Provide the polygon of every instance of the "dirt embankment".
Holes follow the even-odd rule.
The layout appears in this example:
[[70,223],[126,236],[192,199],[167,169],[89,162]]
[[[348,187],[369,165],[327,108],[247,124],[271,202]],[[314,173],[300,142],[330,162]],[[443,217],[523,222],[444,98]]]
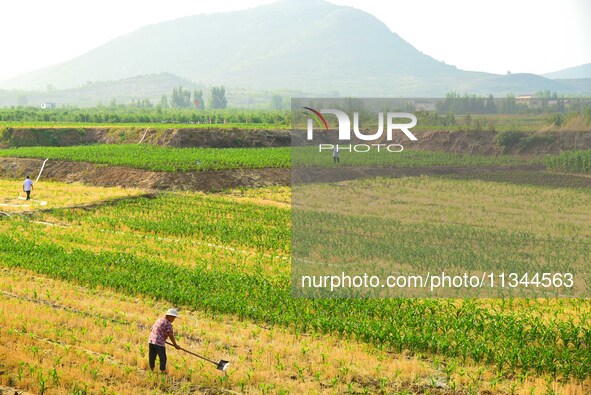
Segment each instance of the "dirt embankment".
[[[403,145],[405,150],[439,151],[456,153],[490,155],[509,154],[537,155],[542,154],[554,154],[569,150],[578,150],[591,149],[591,132],[503,132],[483,131],[479,132],[471,131],[417,131],[413,132],[419,140],[413,142],[397,135],[394,142],[383,141],[378,142],[384,144],[398,143]],[[314,134],[314,144],[337,144],[337,133],[334,129],[327,132],[319,132]],[[294,145],[311,145],[306,140],[306,131],[292,135]],[[350,144],[375,144],[375,142],[363,141],[353,138]]]
[[174,147],[203,147],[220,148],[243,147],[277,147],[290,145],[290,132],[286,130],[271,130],[229,129],[210,128],[204,129],[181,129],[157,130],[153,129],[95,128],[76,129],[72,128],[38,129],[16,128],[7,128],[0,133],[0,147],[29,146],[68,146],[94,144],[128,144],[143,143]]
[[405,148],[433,151],[442,151],[458,153],[491,155],[506,154],[524,154],[528,155],[549,154],[556,154],[563,151],[591,149],[591,132],[496,132],[484,131],[480,132],[464,131],[447,132],[437,131],[430,132],[417,132],[418,141],[405,144]]
[[[50,180],[64,182],[80,182],[100,186],[115,186],[162,190],[181,190],[220,191],[225,189],[241,187],[260,187],[290,184],[290,169],[283,168],[245,169],[214,171],[177,172],[173,173],[158,172],[122,167],[108,166],[79,162],[55,161],[48,161],[42,175],[42,180]],[[0,158],[0,177],[22,179],[28,175],[35,179],[43,161],[38,159],[6,158]]]
[[[273,130],[223,129],[218,128],[169,130],[115,128],[111,129],[99,128],[77,129],[29,129],[9,128],[0,131],[0,148],[16,146],[66,146],[90,144],[135,144],[139,142],[180,148],[189,147],[229,148],[236,147],[277,147],[295,145],[308,145],[305,131],[294,135],[288,130]],[[393,142],[403,144],[405,149],[452,152],[458,153],[492,155],[505,154],[555,154],[563,151],[591,149],[591,132],[527,132],[505,131],[501,132],[487,131],[431,131],[425,132],[415,131],[418,141],[409,141],[402,136]],[[335,130],[314,133],[314,144],[335,142],[337,134]],[[353,139],[352,144],[361,144],[369,142]],[[380,143],[388,144],[387,140]]]

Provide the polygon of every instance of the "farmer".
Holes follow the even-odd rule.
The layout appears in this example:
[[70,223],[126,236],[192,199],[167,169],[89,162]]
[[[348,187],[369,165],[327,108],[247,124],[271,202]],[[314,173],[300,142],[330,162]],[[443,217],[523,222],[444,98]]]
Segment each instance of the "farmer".
[[26,194],[27,195],[26,200],[30,200],[30,194],[33,189],[33,181],[29,178],[31,177],[27,176],[23,184],[23,190]]
[[334,164],[339,163],[339,150],[338,145],[337,143],[334,147],[333,152],[333,162]]
[[165,346],[167,338],[169,338],[176,349],[181,349],[176,342],[173,332],[172,322],[178,317],[178,313],[176,309],[171,308],[167,312],[165,316],[158,319],[152,327],[149,339],[149,365],[151,370],[154,371],[156,356],[159,356],[160,370],[162,373],[166,373],[166,365],[167,359]]

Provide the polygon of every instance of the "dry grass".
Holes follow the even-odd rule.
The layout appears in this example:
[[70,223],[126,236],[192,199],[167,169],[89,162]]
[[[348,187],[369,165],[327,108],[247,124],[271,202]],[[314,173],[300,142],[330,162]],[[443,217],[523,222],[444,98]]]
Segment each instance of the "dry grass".
[[93,290],[21,271],[0,269],[0,354],[5,356],[0,368],[4,372],[0,379],[0,384],[39,393],[43,380],[46,394],[72,393],[77,388],[93,393],[137,394],[142,393],[281,393],[302,394],[325,393],[420,393],[443,394],[493,393],[544,394],[550,386],[561,394],[587,394],[591,389],[590,383],[557,383],[542,377],[531,376],[512,380],[496,377],[493,368],[467,364],[446,374],[446,369],[456,362],[440,358],[432,358],[431,362],[406,355],[395,354],[353,341],[332,336],[295,334],[284,328],[267,328],[224,315],[213,316],[200,312],[183,311],[174,325],[180,345],[215,359],[226,359],[232,362],[227,376],[210,365],[169,347],[169,376],[148,372],[146,359],[148,330],[157,316],[168,307],[161,303],[129,297],[106,290]]
[[[215,359],[227,359],[232,361],[228,377],[190,356],[169,348],[169,375],[165,377],[147,371],[147,337],[150,325],[168,306],[156,301],[130,297],[107,290],[93,290],[19,270],[0,269],[0,384],[39,393],[43,384],[47,394],[76,393],[76,389],[94,393],[134,394],[143,393],[285,393],[298,394],[321,393],[420,393],[443,394],[495,393],[536,394],[589,394],[591,389],[590,381],[564,383],[535,375],[497,377],[495,367],[454,361],[444,357],[425,355],[421,358],[391,353],[373,346],[334,336],[297,334],[287,328],[269,328],[231,316],[184,310],[175,325],[181,344]],[[588,213],[590,195],[585,192],[555,190],[487,183],[418,178],[389,181],[387,199],[380,200],[381,206],[369,206],[369,212],[394,213],[401,221],[416,222],[423,216],[427,220],[470,224],[501,229],[533,229],[544,234],[589,234],[591,226],[580,219]],[[68,227],[48,226],[15,219],[0,222],[0,229],[21,228],[41,241],[55,240],[67,248],[83,248],[95,251],[125,251],[141,256],[156,256],[179,265],[190,265],[199,258],[222,263],[236,270],[247,270],[249,266],[268,258],[269,275],[289,271],[289,261],[262,256],[258,251],[239,251],[186,239],[162,239],[148,234],[104,232],[89,223],[68,223]],[[574,320],[590,307],[569,300],[537,301],[515,300],[511,306],[501,306],[496,300],[482,300],[482,304],[492,309],[517,310],[546,319]],[[270,188],[257,190],[233,190],[226,197],[237,202],[286,205],[289,200],[289,188]],[[76,186],[78,194],[93,198],[92,187]],[[360,200],[385,196],[368,196],[361,193]],[[107,188],[95,188],[96,197]],[[43,219],[51,221],[51,213],[45,213]],[[65,198],[60,205],[71,205]],[[65,192],[72,186],[63,184]],[[350,202],[352,208],[360,202]]]
[[38,209],[45,209],[92,204],[101,202],[117,198],[136,196],[142,194],[142,190],[130,188],[111,187],[109,188],[95,187],[74,183],[70,184],[58,182],[40,181],[34,185],[34,189],[31,195],[32,201],[27,201],[23,200],[26,195],[22,190],[22,181],[8,180],[0,179],[0,211],[9,212],[17,212],[32,211]]
[[294,191],[294,204],[298,202],[315,203],[320,210],[352,214],[372,215],[400,220],[405,223],[425,223],[458,224],[491,229],[499,229],[515,232],[531,232],[541,235],[587,237],[591,237],[591,194],[586,190],[561,189],[489,182],[475,180],[465,181],[424,176],[418,177],[348,181],[338,183],[339,187],[347,190],[345,198],[333,199],[335,185],[319,184],[300,186]]
[[212,316],[199,312],[181,311],[181,316],[174,325],[180,344],[213,359],[226,359],[232,362],[227,376],[190,355],[169,348],[169,375],[165,376],[147,371],[147,338],[151,324],[168,306],[152,301],[129,297],[106,290],[92,290],[18,270],[0,270],[0,337],[0,354],[5,356],[0,365],[1,371],[0,384],[39,393],[43,384],[46,394],[72,393],[77,388],[93,393],[137,394],[142,393],[283,393],[302,394],[325,393],[430,393],[434,394],[471,393],[491,393],[542,394],[550,387],[562,394],[584,394],[591,390],[590,383],[556,383],[542,377],[531,377],[510,381],[495,376],[494,370],[483,366],[465,365],[446,376],[446,367],[454,362],[438,358],[430,362],[406,355],[393,354],[351,340],[322,335],[297,335],[283,328],[267,328],[229,316]]
[[289,256],[262,252],[250,247],[240,245],[220,244],[192,238],[186,238],[169,236],[165,237],[128,229],[115,231],[102,229],[89,222],[66,223],[55,218],[49,213],[45,213],[40,221],[31,221],[27,219],[14,218],[10,221],[0,221],[0,230],[15,227],[21,232],[25,232],[39,242],[50,242],[62,246],[68,251],[82,248],[96,253],[105,252],[122,252],[132,254],[137,257],[148,258],[156,257],[165,262],[187,267],[193,267],[203,262],[210,262],[210,270],[214,265],[218,268],[225,267],[234,271],[238,270],[247,271],[254,267],[265,266],[268,275],[273,276],[289,273],[290,269]]
[[277,187],[257,188],[243,188],[233,189],[216,194],[232,201],[250,203],[261,205],[270,205],[282,208],[289,208],[291,203],[291,188],[284,186],[275,186]]
[[383,388],[387,393],[411,386],[428,387],[433,380],[441,381],[442,374],[426,363],[410,357],[391,355],[354,342],[327,336],[301,336],[280,328],[265,328],[227,316],[210,317],[198,312],[183,311],[175,326],[181,344],[210,357],[231,360],[231,367],[227,376],[195,358],[169,348],[169,376],[165,378],[146,371],[147,337],[151,323],[167,306],[124,296],[106,291],[94,291],[23,272],[2,270],[1,277],[0,315],[2,342],[0,347],[4,356],[2,384],[35,391],[40,391],[40,380],[45,378],[47,393],[61,393],[72,390],[76,385],[94,394],[104,387],[114,393],[184,393],[195,391],[221,392],[226,389],[239,392],[306,393],[341,392],[351,389],[359,391],[366,387],[373,393]]

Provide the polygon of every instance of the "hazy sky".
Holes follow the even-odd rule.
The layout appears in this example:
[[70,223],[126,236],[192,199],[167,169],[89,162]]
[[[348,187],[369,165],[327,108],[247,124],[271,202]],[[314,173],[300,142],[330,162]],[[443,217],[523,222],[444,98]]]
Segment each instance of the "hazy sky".
[[[373,14],[408,42],[424,53],[462,69],[503,73],[507,71],[543,73],[591,62],[591,0],[448,0],[444,1],[434,0],[332,0],[336,4],[352,6]],[[218,0],[214,1],[190,0],[110,0],[92,1],[70,0],[6,0],[0,4],[0,80],[76,57],[112,39],[145,25],[195,14],[237,10],[273,2],[272,0]]]

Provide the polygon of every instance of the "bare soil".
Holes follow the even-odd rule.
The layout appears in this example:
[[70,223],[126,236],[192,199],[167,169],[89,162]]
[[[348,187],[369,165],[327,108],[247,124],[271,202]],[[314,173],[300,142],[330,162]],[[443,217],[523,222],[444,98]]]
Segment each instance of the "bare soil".
[[[101,165],[82,162],[47,161],[41,180],[50,180],[70,183],[79,182],[91,185],[109,187],[115,186],[140,188],[147,190],[188,190],[210,192],[216,192],[243,187],[247,188],[291,185],[292,181],[296,183],[323,182],[333,182],[378,177],[413,177],[425,175],[459,179],[474,179],[560,188],[591,188],[591,177],[571,174],[562,174],[546,171],[544,165],[448,166],[408,167],[404,168],[380,167],[293,168],[293,173],[287,168],[239,169],[218,171],[168,172],[159,172],[123,167]],[[24,158],[0,158],[0,177],[11,179],[23,179],[28,175],[35,180],[43,160]]]
[[[65,182],[79,182],[99,186],[109,186],[132,187],[153,190],[180,190],[219,191],[231,188],[244,187],[261,187],[290,184],[290,169],[286,168],[240,169],[220,171],[168,172],[157,172],[123,167],[109,166],[80,162],[56,161],[48,161],[46,165],[41,179]],[[15,158],[0,158],[0,177],[22,179],[28,175],[32,178],[36,178],[43,161],[39,159]]]

